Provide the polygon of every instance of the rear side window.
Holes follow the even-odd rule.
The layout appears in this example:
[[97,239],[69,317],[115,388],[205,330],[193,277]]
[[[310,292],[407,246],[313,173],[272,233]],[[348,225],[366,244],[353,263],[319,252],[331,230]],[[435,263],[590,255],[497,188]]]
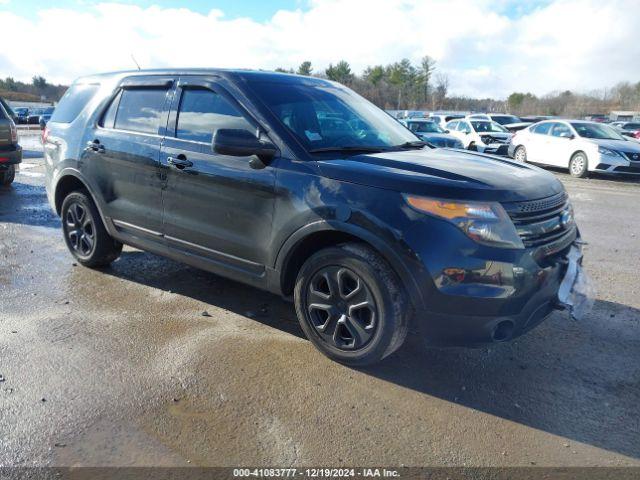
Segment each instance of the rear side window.
[[70,123],[74,121],[85,107],[97,91],[100,86],[96,84],[81,84],[77,85],[72,85],[66,92],[55,109],[50,121],[57,123]]
[[115,118],[115,128],[117,129],[150,134],[157,134],[160,124],[167,91],[166,89],[156,88],[134,88],[130,89],[125,89],[121,92]]
[[236,108],[223,97],[213,91],[205,89],[185,89],[182,93],[178,115],[176,133],[177,138],[186,140],[211,143],[215,131],[220,128],[231,129],[240,129],[247,130],[255,134],[256,130],[240,113]]

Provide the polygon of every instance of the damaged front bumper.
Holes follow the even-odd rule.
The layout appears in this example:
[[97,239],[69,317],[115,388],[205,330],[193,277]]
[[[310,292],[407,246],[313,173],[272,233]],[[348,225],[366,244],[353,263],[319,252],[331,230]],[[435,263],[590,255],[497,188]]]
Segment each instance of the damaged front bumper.
[[576,241],[572,246],[566,258],[567,266],[565,274],[560,284],[558,291],[558,307],[566,309],[575,320],[580,320],[590,311],[593,306],[595,297],[595,288],[593,283],[585,271],[582,265],[583,254],[582,253],[582,242]]

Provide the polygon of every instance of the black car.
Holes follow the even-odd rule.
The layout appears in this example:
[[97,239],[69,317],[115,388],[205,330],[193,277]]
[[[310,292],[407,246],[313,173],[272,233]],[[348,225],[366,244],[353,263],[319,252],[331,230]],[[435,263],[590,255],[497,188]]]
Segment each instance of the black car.
[[22,150],[18,143],[18,136],[16,127],[14,122],[10,115],[0,102],[0,186],[6,186],[11,184],[15,180],[16,166],[22,161]]
[[579,235],[564,186],[551,173],[506,159],[470,152],[431,148],[393,118],[347,88],[325,79],[264,72],[215,70],[161,70],[107,74],[79,79],[65,94],[44,132],[47,194],[52,207],[61,215],[66,245],[80,264],[101,268],[117,259],[126,243],[292,299],[303,330],[316,347],[333,359],[352,365],[372,364],[399,348],[411,327],[430,344],[475,345],[508,340],[537,326],[559,303],[559,288],[569,293],[580,270]]
[[16,116],[15,123],[18,124],[25,124],[28,122],[29,110],[27,107],[18,107],[13,109]]

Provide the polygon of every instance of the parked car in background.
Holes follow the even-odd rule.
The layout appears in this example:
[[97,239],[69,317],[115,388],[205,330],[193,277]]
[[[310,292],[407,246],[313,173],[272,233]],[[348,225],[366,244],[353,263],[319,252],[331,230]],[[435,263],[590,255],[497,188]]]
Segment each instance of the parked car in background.
[[[324,79],[266,72],[198,69],[121,72],[79,79],[67,91],[45,131],[45,183],[50,206],[60,215],[64,241],[77,262],[93,269],[112,263],[126,243],[292,299],[303,331],[320,352],[347,365],[373,364],[400,348],[409,330],[431,344],[472,345],[507,341],[536,327],[556,308],[570,305],[582,259],[579,230],[573,219],[571,204],[562,183],[551,174],[529,166],[458,150],[428,147],[399,122],[345,86]],[[345,123],[321,125],[320,119],[342,119]]]
[[510,132],[514,132],[522,129],[532,124],[532,122],[524,122],[519,118],[513,115],[507,114],[497,114],[493,113],[489,114],[470,114],[464,118],[470,119],[492,121],[493,121],[501,125]]
[[0,186],[6,186],[12,183],[15,177],[16,167],[22,160],[22,150],[18,143],[18,135],[16,126],[9,114],[2,104],[0,104]]
[[41,129],[47,123],[54,111],[54,107],[46,107],[42,108],[36,108],[31,110],[29,114],[27,123],[30,124],[40,125]]
[[597,172],[617,174],[640,174],[640,144],[621,135],[613,128],[608,125],[596,122],[573,120],[542,121],[513,135],[509,147],[509,155],[520,162],[529,162],[557,167],[568,168],[571,175],[578,177],[586,177],[589,172]]
[[611,122],[610,125],[618,131],[622,135],[636,139],[640,139],[640,122],[619,122]]
[[428,118],[439,125],[444,128],[446,123],[454,119],[464,118],[466,116],[463,114],[441,114],[437,113],[435,114],[430,114]]
[[13,109],[16,116],[16,118],[15,123],[20,124],[26,124],[28,120],[29,110],[27,107],[18,107]]
[[404,111],[398,111],[395,116],[399,119],[416,118],[424,118],[428,117],[428,112],[424,111],[406,110],[402,110]]
[[479,119],[468,119],[464,118],[459,120],[453,120],[447,123],[445,128],[453,135],[460,139],[464,147],[470,150],[500,155],[507,155],[508,144],[512,134],[498,123],[491,121]]
[[460,140],[432,121],[427,119],[418,119],[414,118],[401,121],[405,126],[421,139],[437,147],[465,148]]
[[545,120],[549,120],[555,118],[552,116],[539,115],[535,116],[526,116],[520,117],[521,121],[524,122],[536,123]]

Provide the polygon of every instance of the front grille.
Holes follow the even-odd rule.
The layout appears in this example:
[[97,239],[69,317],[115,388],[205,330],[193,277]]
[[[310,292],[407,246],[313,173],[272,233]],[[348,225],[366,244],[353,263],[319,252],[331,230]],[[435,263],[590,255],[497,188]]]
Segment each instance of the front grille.
[[636,152],[627,152],[623,151],[619,153],[622,153],[629,161],[636,162],[640,162],[640,153]]
[[563,192],[551,197],[531,201],[503,203],[504,207],[513,222],[524,245],[528,248],[540,248],[544,255],[551,255],[565,248],[576,238],[577,231],[570,207],[567,194]]

